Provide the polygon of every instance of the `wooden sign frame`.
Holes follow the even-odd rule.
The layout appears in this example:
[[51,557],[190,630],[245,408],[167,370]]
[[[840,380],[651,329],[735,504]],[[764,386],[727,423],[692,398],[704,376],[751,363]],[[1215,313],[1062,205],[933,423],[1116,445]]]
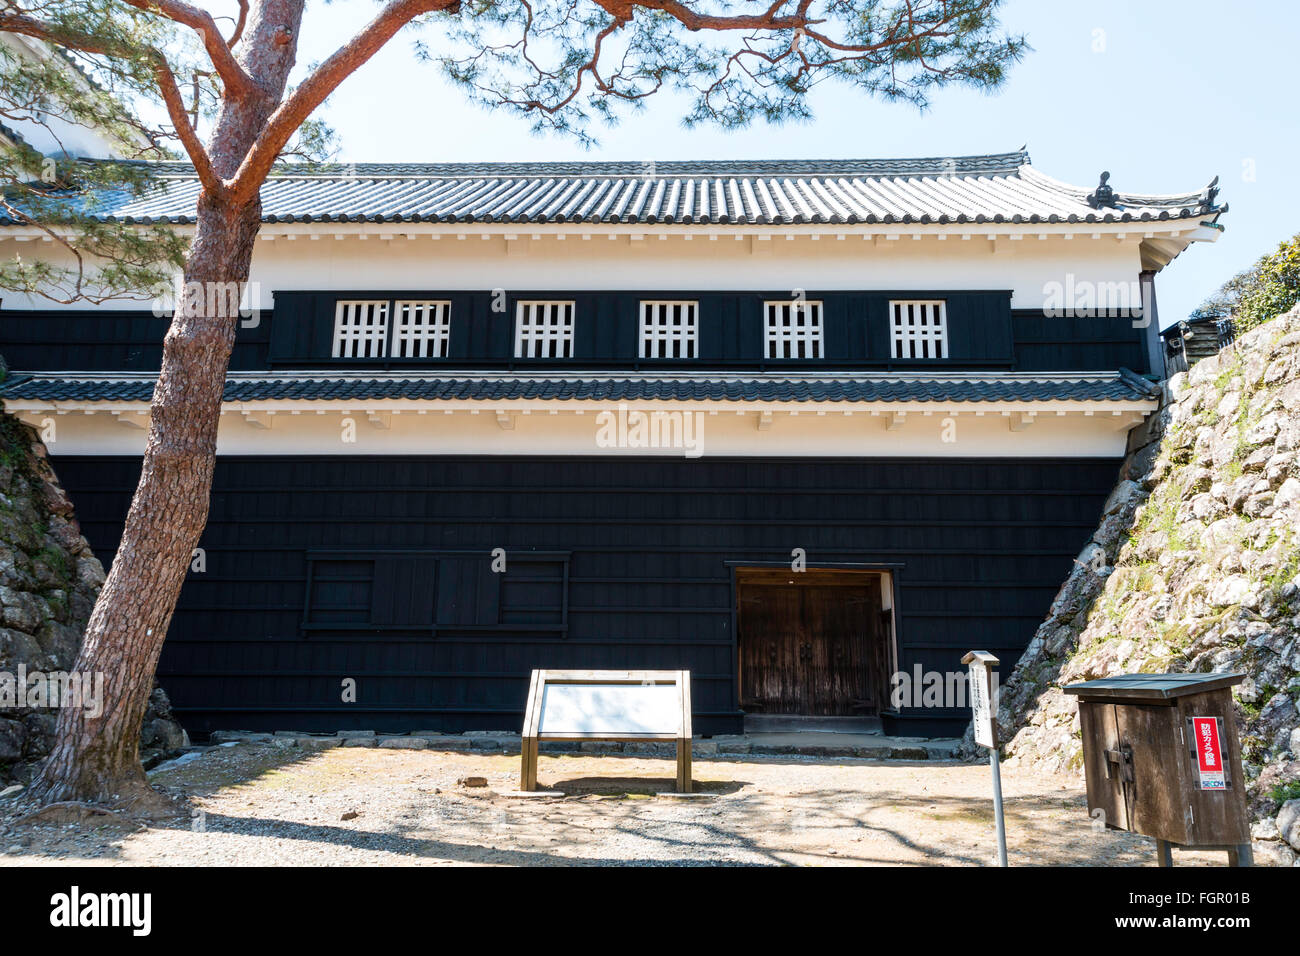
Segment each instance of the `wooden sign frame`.
[[[676,790],[682,793],[692,793],[691,743],[692,737],[690,675],[688,670],[639,670],[605,671],[583,670],[533,670],[531,676],[522,732],[520,790],[527,792],[536,791],[539,744],[543,741],[676,742],[677,771]],[[626,732],[581,731],[541,733],[543,703],[547,685],[673,685],[679,689],[680,723],[673,733],[648,733],[630,729]]]

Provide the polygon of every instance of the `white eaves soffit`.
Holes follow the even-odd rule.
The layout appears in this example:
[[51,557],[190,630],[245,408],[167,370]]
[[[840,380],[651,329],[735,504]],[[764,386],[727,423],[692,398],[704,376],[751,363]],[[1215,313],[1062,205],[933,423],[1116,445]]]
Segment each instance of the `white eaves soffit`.
[[[356,223],[263,224],[259,232],[258,241],[277,244],[352,241],[384,243],[429,242],[504,242],[509,255],[527,255],[531,243],[547,241],[593,242],[614,241],[633,246],[641,242],[745,242],[749,251],[760,252],[770,243],[774,253],[782,242],[864,242],[869,249],[901,242],[986,242],[996,253],[1022,242],[1045,241],[1139,243],[1142,268],[1159,271],[1194,242],[1217,242],[1223,229],[1210,221],[1175,220],[1141,223],[1011,224],[1006,223],[829,225],[819,224],[770,225],[766,224],[699,225],[622,223],[598,224],[536,224],[525,229],[503,229],[496,225],[423,223],[388,224]],[[55,241],[48,233],[29,227],[12,226],[0,229],[0,242],[51,244]],[[192,235],[194,227],[188,223],[170,227],[181,236]]]
[[[680,445],[651,446],[628,438],[640,415],[646,425],[681,428],[684,418],[699,455],[891,457],[1120,457],[1129,431],[1157,408],[1154,398],[1119,401],[955,402],[533,401],[292,401],[230,402],[223,404],[218,443],[219,454],[286,455],[494,454],[511,455],[682,454]],[[149,420],[145,402],[61,402],[9,400],[6,410],[46,434],[51,454],[142,454]]]

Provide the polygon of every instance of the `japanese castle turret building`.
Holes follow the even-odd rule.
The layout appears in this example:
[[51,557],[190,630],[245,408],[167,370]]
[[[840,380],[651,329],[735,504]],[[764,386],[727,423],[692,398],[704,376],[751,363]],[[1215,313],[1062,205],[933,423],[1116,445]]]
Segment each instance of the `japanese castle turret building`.
[[[210,518],[164,649],[159,673],[188,729],[446,731],[519,727],[530,668],[690,668],[697,732],[737,732],[746,713],[881,718],[890,732],[927,735],[958,731],[962,712],[890,701],[891,673],[959,670],[962,653],[981,647],[1013,666],[1097,521],[1132,429],[1156,408],[1163,363],[1152,277],[1191,244],[1218,238],[1217,189],[1156,197],[1062,184],[1016,153],[943,159],[659,163],[377,164],[279,171],[262,189],[265,219],[227,381]],[[136,482],[167,313],[135,300],[78,309],[5,295],[0,312],[0,349],[10,366],[4,408],[41,429],[91,545],[109,562]],[[161,164],[157,186],[105,210],[116,219],[191,229],[198,185],[188,166]],[[33,228],[0,223],[0,254],[55,255]]]

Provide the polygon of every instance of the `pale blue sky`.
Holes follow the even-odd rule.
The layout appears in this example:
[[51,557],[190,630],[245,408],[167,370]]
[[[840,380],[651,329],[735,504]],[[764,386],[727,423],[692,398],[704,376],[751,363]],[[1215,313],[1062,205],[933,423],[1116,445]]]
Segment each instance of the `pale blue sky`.
[[[822,85],[813,101],[816,117],[812,123],[779,127],[760,125],[738,132],[682,128],[683,101],[667,96],[651,98],[645,111],[598,133],[601,145],[589,151],[566,139],[530,135],[526,121],[473,107],[411,53],[415,32],[402,33],[328,101],[324,115],[339,133],[344,161],[487,161],[589,159],[835,158],[954,155],[1012,150],[1027,142],[1034,164],[1048,174],[1080,185],[1094,186],[1100,169],[1112,171],[1112,185],[1123,191],[1172,192],[1200,189],[1217,173],[1230,211],[1223,219],[1227,231],[1216,245],[1196,244],[1164,271],[1157,282],[1162,325],[1183,317],[1221,282],[1300,229],[1300,109],[1295,84],[1300,5],[1289,0],[1243,0],[1233,3],[1180,0],[1062,2],[1011,0],[1002,17],[1008,29],[1025,32],[1034,48],[1000,92],[991,96],[958,89],[938,92],[929,112],[871,100],[842,86]],[[376,9],[366,0],[342,0],[309,8],[302,38],[302,63],[321,60]],[[425,28],[419,35],[436,51],[437,33]]]

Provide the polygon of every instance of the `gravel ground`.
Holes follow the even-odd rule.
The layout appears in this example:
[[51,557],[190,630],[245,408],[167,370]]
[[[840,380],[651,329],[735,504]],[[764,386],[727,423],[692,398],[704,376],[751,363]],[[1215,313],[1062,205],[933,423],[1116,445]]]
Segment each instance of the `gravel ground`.
[[[183,764],[152,773],[154,783],[189,801],[192,819],[145,827],[120,818],[99,816],[69,822],[15,823],[25,808],[19,799],[0,800],[0,865],[529,865],[862,865],[984,865],[994,862],[995,846],[988,767],[976,764],[784,757],[697,758],[694,768],[699,797],[671,797],[674,761],[652,757],[542,755],[539,767],[540,785],[558,790],[562,797],[514,797],[520,758],[489,754],[345,748],[316,752],[243,745],[209,749]],[[1154,865],[1150,840],[1091,828],[1080,780],[1024,776],[1004,771],[1009,851],[1012,865]],[[1177,864],[1222,864],[1222,854],[1184,853]],[[486,788],[460,782],[475,775],[486,779]]]

